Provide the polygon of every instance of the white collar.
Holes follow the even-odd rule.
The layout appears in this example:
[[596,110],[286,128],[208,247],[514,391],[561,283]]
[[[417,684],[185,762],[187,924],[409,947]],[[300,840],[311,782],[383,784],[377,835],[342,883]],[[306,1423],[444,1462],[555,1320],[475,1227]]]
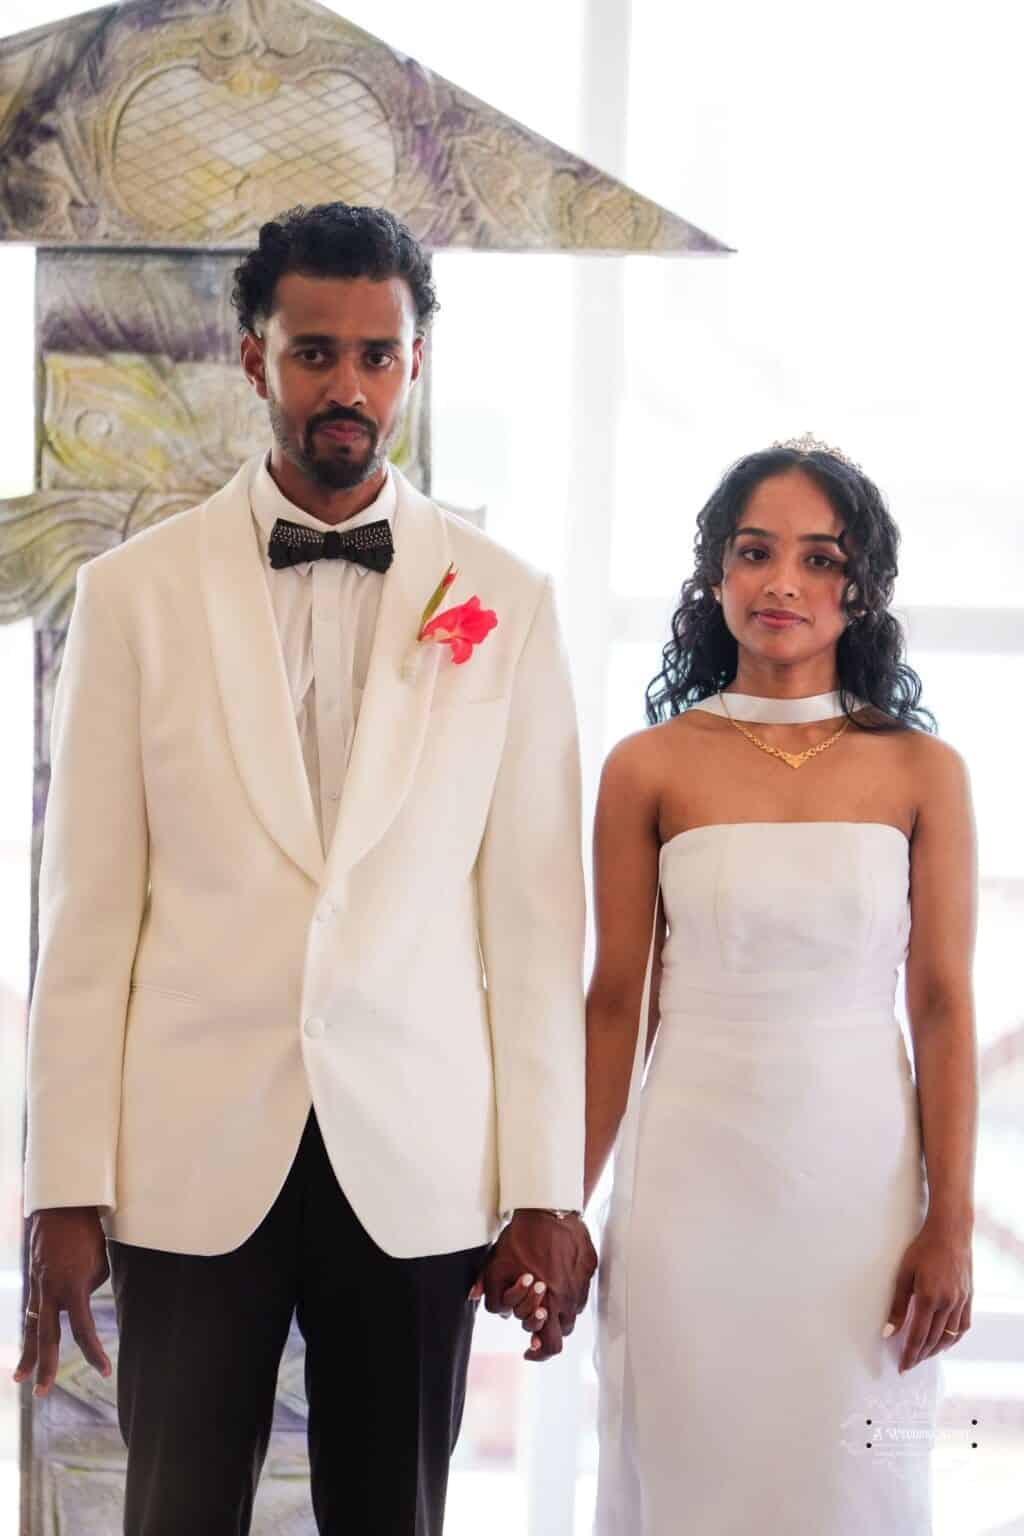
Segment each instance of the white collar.
[[[800,724],[835,718],[843,714],[841,695],[839,691],[799,698],[771,698],[730,692],[726,695],[727,705],[723,707],[721,694],[716,694],[689,707],[750,722],[786,724]],[[865,707],[857,698],[852,705],[855,709]]]
[[[387,520],[394,530],[397,501],[395,478],[389,464],[381,490],[370,505],[340,524],[326,523],[294,504],[283,494],[270,472],[269,453],[260,458],[250,483],[250,501],[264,564],[270,569],[268,550],[269,539],[276,519],[281,518],[310,527],[320,532],[345,531],[382,519]],[[305,561],[288,568],[305,573],[311,569],[312,562]],[[354,563],[353,568],[363,576],[369,574],[367,567]]]

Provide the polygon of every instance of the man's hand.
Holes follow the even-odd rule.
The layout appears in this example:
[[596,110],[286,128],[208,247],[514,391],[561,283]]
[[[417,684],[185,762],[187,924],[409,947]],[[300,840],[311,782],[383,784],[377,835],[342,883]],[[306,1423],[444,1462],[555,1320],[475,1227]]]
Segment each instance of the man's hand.
[[586,1306],[591,1279],[597,1267],[597,1256],[585,1224],[577,1215],[560,1218],[542,1210],[518,1210],[497,1239],[471,1296],[483,1296],[487,1310],[507,1316],[514,1313],[533,1336],[524,1357],[529,1360],[544,1360],[561,1353],[563,1338],[572,1332],[577,1317]]
[[111,1365],[97,1334],[88,1298],[110,1275],[105,1238],[96,1207],[57,1208],[36,1212],[32,1219],[29,1302],[25,1317],[23,1351],[13,1379],[18,1384],[36,1372],[35,1396],[45,1396],[55,1378],[58,1365],[61,1327],[60,1314],[66,1311],[74,1338],[87,1361],[106,1378],[111,1375]]

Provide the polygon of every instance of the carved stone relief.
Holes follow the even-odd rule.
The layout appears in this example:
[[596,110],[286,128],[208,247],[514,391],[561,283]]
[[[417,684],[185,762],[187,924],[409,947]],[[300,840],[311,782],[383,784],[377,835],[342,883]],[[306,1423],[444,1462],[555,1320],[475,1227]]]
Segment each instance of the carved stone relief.
[[725,248],[705,233],[309,0],[130,0],[79,20],[15,37],[0,45],[0,237],[54,244],[144,244],[181,247],[247,245],[263,221],[290,205],[334,198],[387,205],[429,245],[499,250],[720,251]]

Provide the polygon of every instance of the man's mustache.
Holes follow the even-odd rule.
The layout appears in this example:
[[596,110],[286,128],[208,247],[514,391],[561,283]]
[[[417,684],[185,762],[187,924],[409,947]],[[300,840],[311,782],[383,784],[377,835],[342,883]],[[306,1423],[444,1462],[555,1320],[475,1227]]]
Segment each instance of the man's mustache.
[[313,435],[320,426],[342,422],[359,426],[367,432],[372,446],[377,442],[377,428],[374,423],[351,408],[340,408],[334,412],[313,418],[307,423],[306,432],[307,443],[311,443]]

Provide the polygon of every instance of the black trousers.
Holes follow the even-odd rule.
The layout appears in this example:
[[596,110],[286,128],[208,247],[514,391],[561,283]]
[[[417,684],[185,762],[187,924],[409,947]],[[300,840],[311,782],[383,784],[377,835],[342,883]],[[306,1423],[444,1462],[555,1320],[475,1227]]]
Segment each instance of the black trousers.
[[177,1254],[112,1242],[108,1243],[119,1330],[118,1407],[121,1430],[128,1447],[125,1536],[243,1536],[249,1532],[255,1493],[270,1437],[278,1367],[294,1312],[305,1341],[312,1503],[320,1536],[441,1536],[450,1458],[460,1426],[476,1304],[466,1299],[488,1248],[399,1260],[382,1252],[361,1226],[334,1176],[312,1111],[292,1167],[277,1200],[254,1234],[234,1252],[209,1257]]

